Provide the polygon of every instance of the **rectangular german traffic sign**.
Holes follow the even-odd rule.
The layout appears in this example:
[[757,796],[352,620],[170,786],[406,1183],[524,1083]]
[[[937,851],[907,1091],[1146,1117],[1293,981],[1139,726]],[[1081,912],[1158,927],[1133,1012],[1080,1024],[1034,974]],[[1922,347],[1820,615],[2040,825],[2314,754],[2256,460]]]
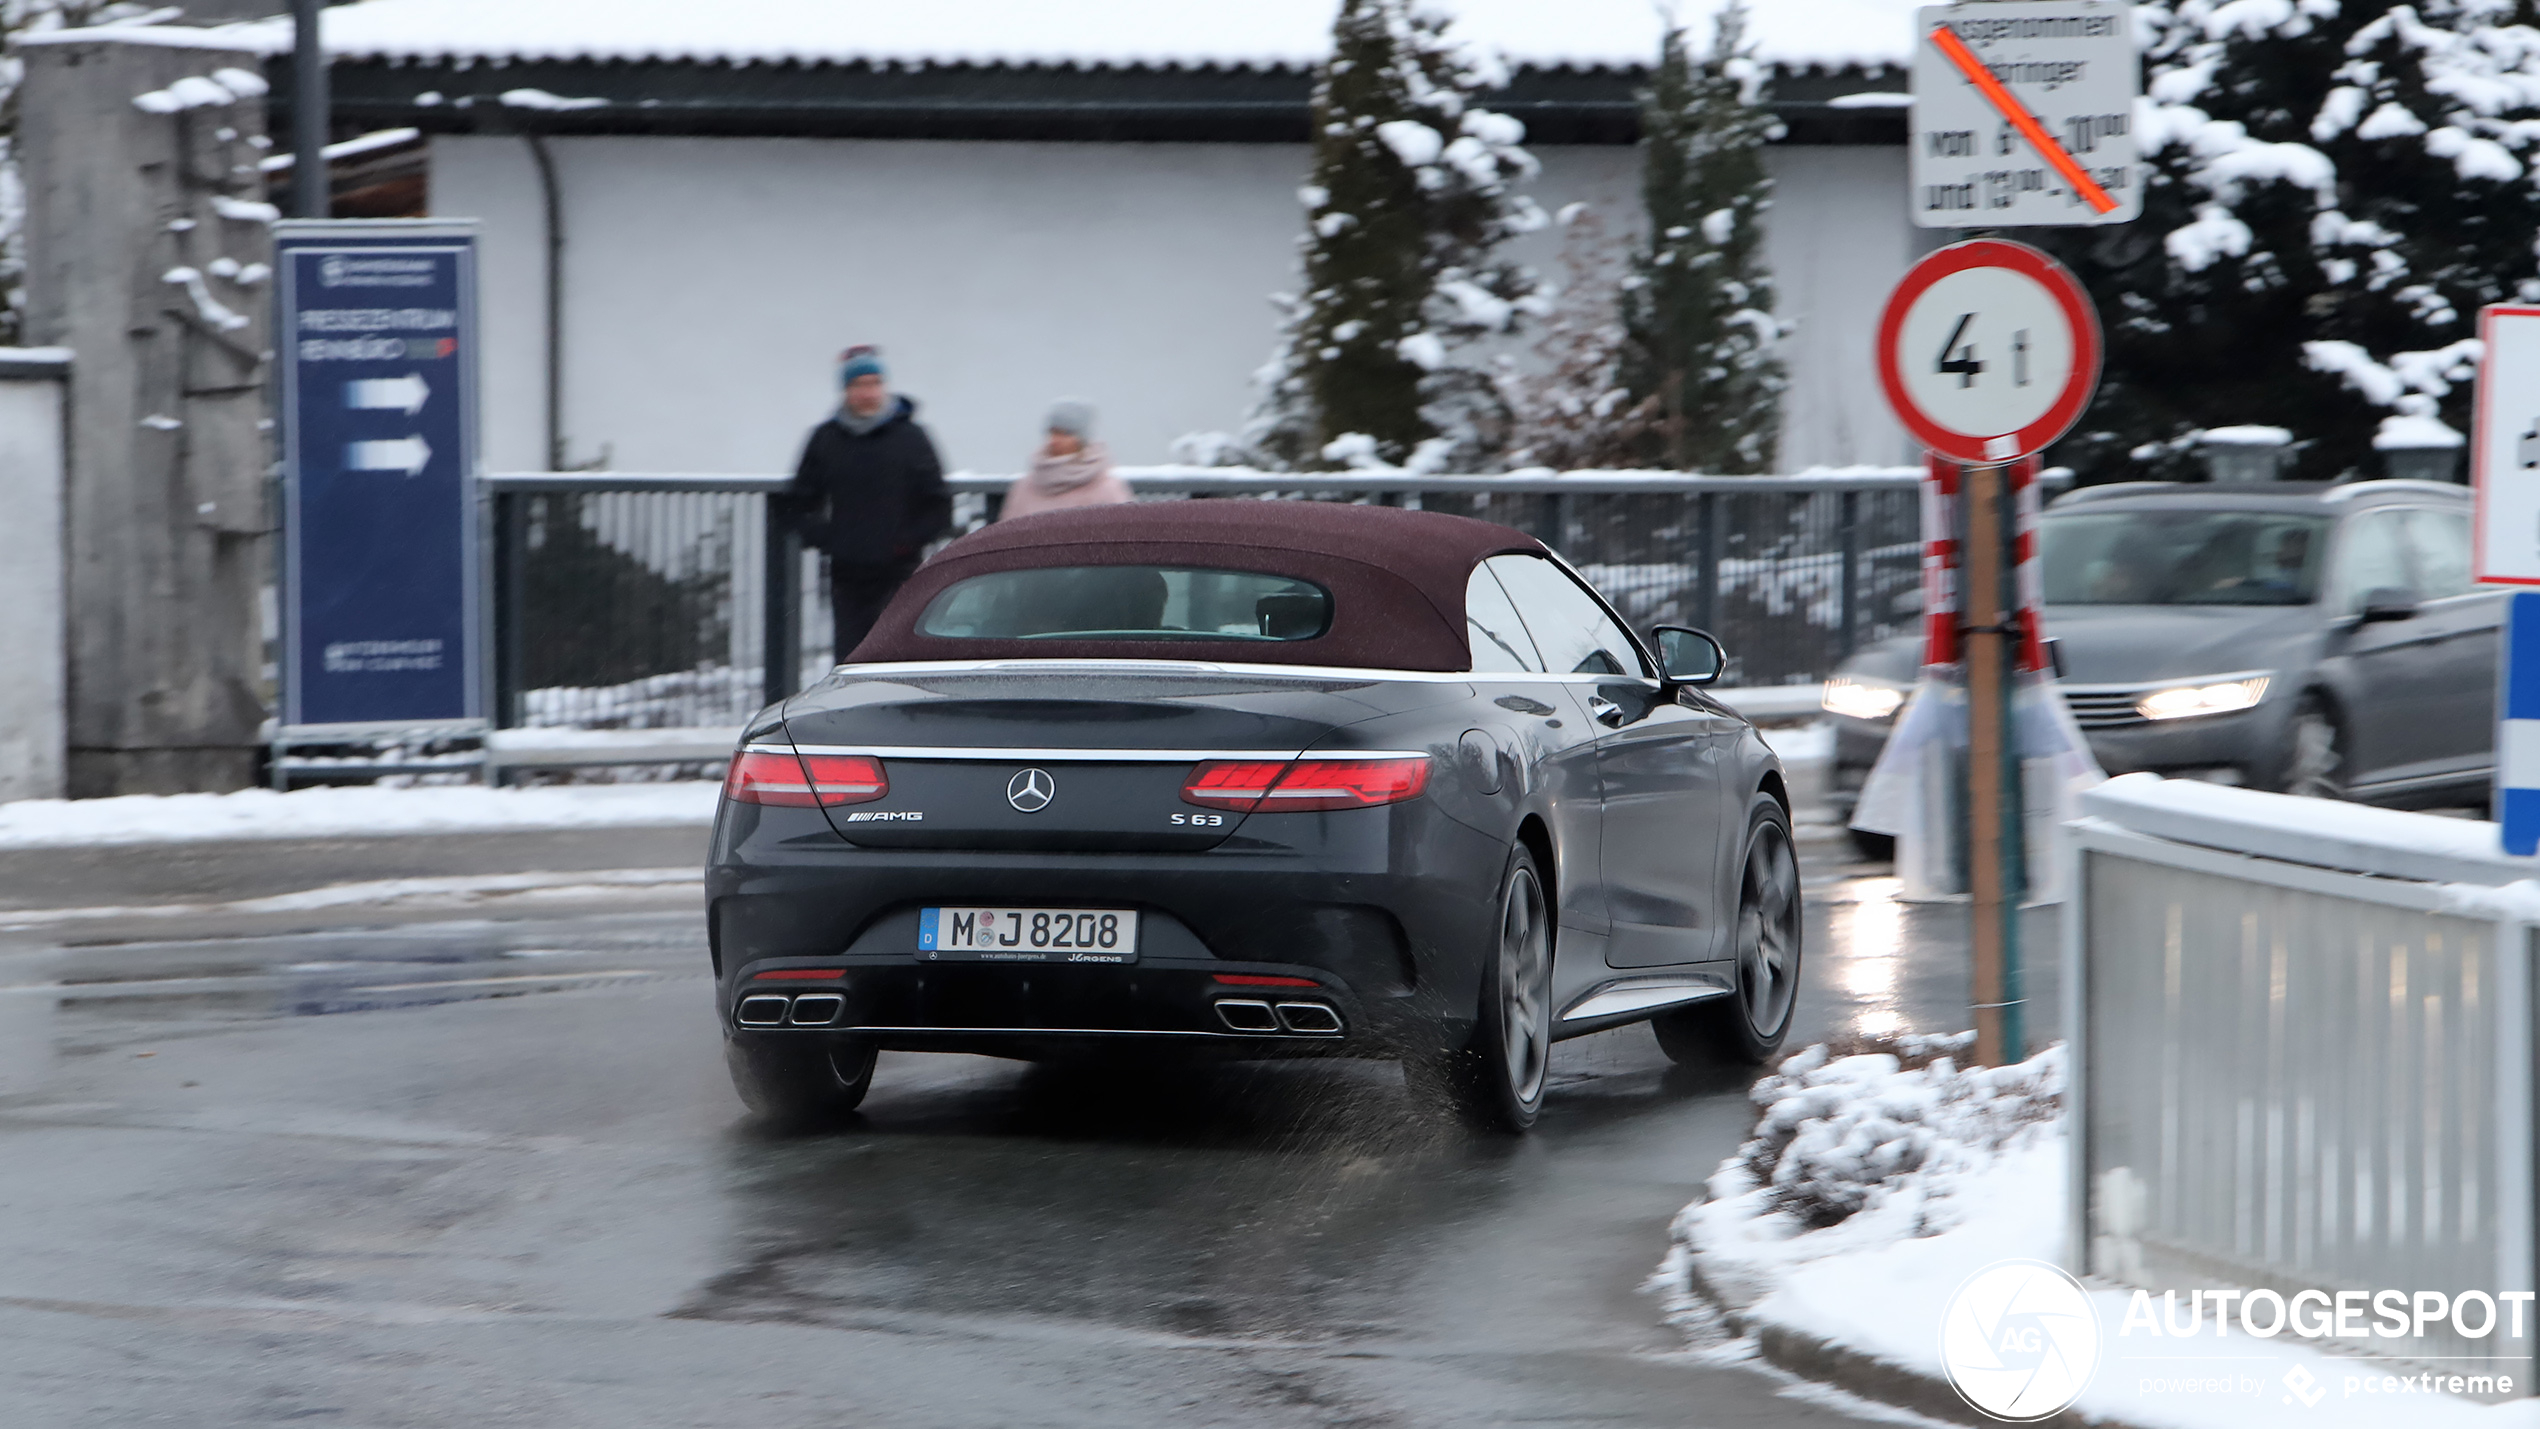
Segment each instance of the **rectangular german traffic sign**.
[[294,220],[277,226],[277,319],[284,465],[282,723],[291,728],[395,721],[416,724],[476,721],[485,715],[475,450],[475,228],[471,220]]
[[1916,225],[1935,228],[2102,225],[2130,221],[2141,213],[2142,168],[2133,124],[2141,74],[2130,5],[2117,0],[1975,0],[1918,10],[1910,134],[1911,210]]
[[2478,581],[2540,585],[2540,307],[2499,304],[2481,310],[2480,336],[2485,348],[2476,384],[2471,459],[2477,514],[2474,563]]
[[2502,663],[2498,685],[2495,809],[2505,853],[2518,856],[2540,854],[2540,592],[2516,592],[2508,602]]

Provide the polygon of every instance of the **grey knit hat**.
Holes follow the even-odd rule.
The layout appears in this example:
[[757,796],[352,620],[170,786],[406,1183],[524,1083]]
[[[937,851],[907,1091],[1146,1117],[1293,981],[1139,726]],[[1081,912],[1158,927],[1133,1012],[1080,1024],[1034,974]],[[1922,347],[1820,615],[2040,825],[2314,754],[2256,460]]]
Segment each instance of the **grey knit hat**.
[[1050,408],[1046,426],[1049,431],[1068,433],[1081,439],[1090,438],[1093,430],[1095,413],[1090,404],[1078,399],[1061,399]]

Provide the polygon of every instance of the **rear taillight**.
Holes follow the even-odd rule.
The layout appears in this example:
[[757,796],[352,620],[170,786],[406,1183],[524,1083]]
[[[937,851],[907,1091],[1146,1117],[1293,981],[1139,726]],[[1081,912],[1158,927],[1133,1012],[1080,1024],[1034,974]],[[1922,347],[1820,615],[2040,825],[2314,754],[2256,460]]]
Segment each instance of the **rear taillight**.
[[1262,812],[1336,810],[1371,807],[1415,798],[1424,792],[1430,768],[1427,757],[1369,759],[1305,759],[1293,761],[1209,761],[1196,766],[1182,793],[1185,801],[1209,807]]
[[887,796],[889,785],[880,760],[863,755],[799,755],[761,751],[743,751],[734,758],[727,776],[725,796],[736,802],[792,807],[834,806],[874,801]]

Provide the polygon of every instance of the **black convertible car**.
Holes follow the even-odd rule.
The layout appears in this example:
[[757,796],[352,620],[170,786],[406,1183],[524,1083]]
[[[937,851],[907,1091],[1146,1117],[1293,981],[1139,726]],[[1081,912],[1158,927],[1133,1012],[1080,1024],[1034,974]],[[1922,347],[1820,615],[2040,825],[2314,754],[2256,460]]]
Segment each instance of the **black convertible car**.
[[1315,503],[1224,500],[1075,509],[1006,522],[956,541],[915,574],[847,665],[754,721],[730,769],[706,875],[712,952],[733,1079],[752,1108],[781,1120],[814,1121],[855,1107],[884,1048],[1057,1060],[1140,1051],[1241,1058],[1336,1054],[1401,1058],[1412,1081],[1484,1126],[1521,1130],[1537,1115],[1552,1041],[1648,1019],[1671,1057],[1763,1059],[1786,1035],[1800,961],[1799,884],[1782,769],[1748,722],[1703,692],[1725,659],[1708,634],[1660,626],[1655,659],[1574,571],[1520,531],[1445,514]]

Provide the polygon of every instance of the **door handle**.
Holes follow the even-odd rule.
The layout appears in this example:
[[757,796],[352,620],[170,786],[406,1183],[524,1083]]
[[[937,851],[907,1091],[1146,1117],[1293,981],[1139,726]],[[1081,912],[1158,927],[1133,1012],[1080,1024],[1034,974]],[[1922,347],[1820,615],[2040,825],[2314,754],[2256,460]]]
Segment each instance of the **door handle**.
[[1588,709],[1598,721],[1609,726],[1618,726],[1622,723],[1624,712],[1623,706],[1600,695],[1591,695],[1587,701]]

